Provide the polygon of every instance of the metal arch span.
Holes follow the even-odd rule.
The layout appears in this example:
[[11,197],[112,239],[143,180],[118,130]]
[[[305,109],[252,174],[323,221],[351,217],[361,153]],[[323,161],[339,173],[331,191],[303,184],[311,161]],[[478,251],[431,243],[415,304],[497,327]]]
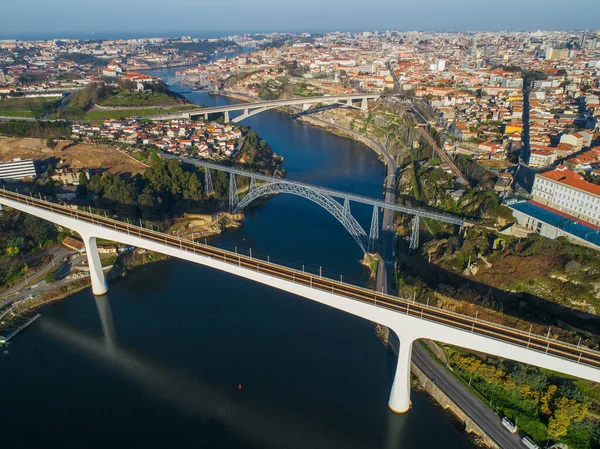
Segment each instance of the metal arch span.
[[363,252],[367,253],[367,246],[368,238],[364,230],[352,215],[346,212],[343,206],[332,198],[307,187],[283,182],[272,182],[263,185],[251,190],[237,205],[233,213],[240,212],[255,200],[263,196],[282,193],[286,193],[296,195],[307,199],[317,204],[325,209],[329,212],[345,227],[361,248]]

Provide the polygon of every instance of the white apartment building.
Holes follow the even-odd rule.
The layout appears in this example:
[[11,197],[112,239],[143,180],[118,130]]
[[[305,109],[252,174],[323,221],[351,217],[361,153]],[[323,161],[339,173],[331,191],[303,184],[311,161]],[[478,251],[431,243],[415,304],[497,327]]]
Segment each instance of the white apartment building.
[[577,173],[568,169],[561,165],[554,170],[549,172],[541,173],[536,175],[532,192],[533,196],[533,200],[579,219],[595,225],[600,225],[600,186],[585,181],[583,177]]
[[555,162],[556,158],[556,153],[552,151],[544,150],[536,150],[532,149],[530,155],[529,166],[534,167],[538,167],[543,168],[551,165]]
[[18,158],[12,161],[6,162],[0,162],[0,180],[8,181],[29,178],[35,178],[37,174],[34,164],[33,159],[28,159],[22,160]]

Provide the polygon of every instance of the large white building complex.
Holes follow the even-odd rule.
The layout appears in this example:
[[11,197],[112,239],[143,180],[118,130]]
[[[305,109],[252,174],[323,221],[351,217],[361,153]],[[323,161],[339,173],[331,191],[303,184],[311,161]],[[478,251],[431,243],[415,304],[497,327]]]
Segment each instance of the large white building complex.
[[[528,233],[533,232],[552,239],[564,237],[600,250],[600,186],[587,182],[581,175],[561,165],[554,170],[536,175],[532,191],[532,200],[519,202],[510,206],[517,221],[522,230]],[[515,232],[520,232],[515,226]]]
[[532,192],[533,200],[584,221],[596,225],[600,225],[600,186],[588,182],[579,174],[561,165],[554,170],[536,175]]
[[34,163],[32,159],[27,159],[23,160],[19,158],[12,161],[4,162],[0,162],[0,180],[5,181],[14,181],[29,178],[35,178],[37,174]]

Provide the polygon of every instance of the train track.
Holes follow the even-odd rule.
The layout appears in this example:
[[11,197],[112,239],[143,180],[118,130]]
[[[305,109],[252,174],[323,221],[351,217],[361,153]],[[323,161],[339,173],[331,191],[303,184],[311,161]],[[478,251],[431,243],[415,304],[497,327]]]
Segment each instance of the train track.
[[168,246],[211,258],[229,264],[293,282],[307,287],[324,291],[368,304],[388,309],[409,316],[429,321],[515,345],[524,348],[563,358],[584,365],[600,368],[600,353],[591,349],[489,322],[435,307],[418,303],[338,281],[333,280],[314,274],[289,268],[266,261],[220,249],[160,232],[133,225],[109,218],[96,215],[7,190],[0,190],[0,197],[36,207],[96,225],[122,232]]
[[442,148],[440,148],[436,141],[430,136],[426,130],[422,128],[416,118],[410,114],[407,113],[406,116],[412,124],[418,131],[421,135],[432,148],[433,152],[438,155],[443,162],[451,169],[455,176],[461,180],[466,184],[468,184],[466,178]]

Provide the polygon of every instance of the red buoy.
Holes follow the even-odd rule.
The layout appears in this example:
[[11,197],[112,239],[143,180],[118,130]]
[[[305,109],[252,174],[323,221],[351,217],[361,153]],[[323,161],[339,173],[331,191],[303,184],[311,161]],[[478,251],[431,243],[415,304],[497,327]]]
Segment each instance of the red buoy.
[[242,384],[238,384],[238,390],[242,390],[243,386],[242,388]]

